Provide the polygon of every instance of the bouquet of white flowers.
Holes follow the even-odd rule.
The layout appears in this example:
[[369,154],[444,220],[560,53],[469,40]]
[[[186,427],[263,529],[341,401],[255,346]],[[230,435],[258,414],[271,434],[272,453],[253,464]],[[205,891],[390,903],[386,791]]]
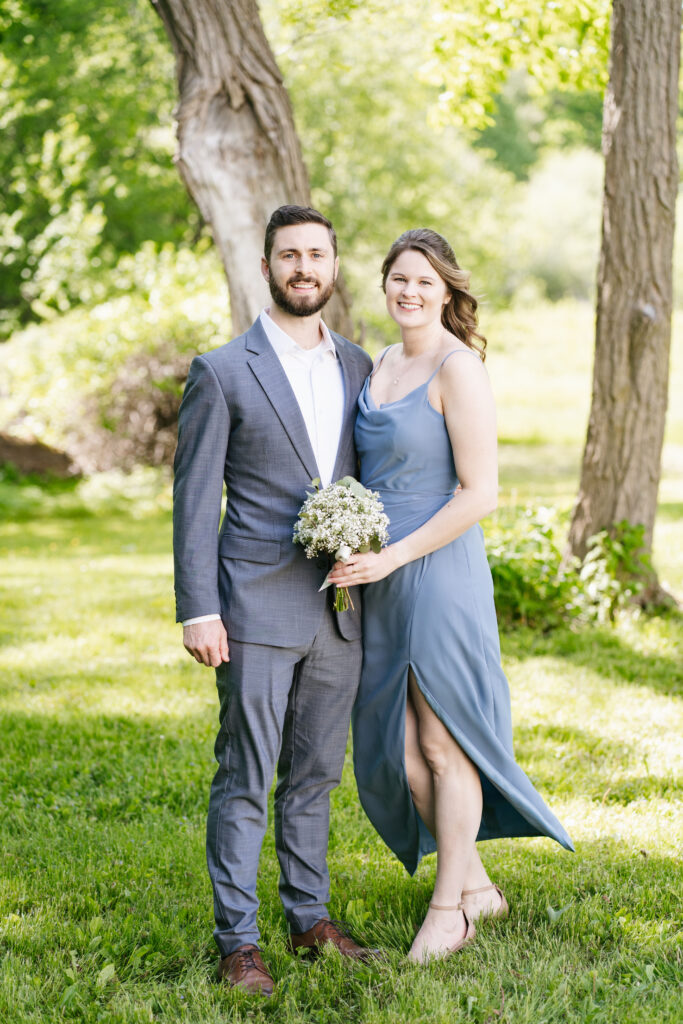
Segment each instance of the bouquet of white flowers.
[[[304,545],[307,558],[313,558],[320,554],[333,555],[337,561],[346,562],[353,553],[373,551],[378,553],[388,541],[388,530],[389,520],[383,509],[378,493],[367,489],[353,477],[348,476],[319,490],[320,479],[316,478],[312,483],[316,490],[310,494],[300,509],[294,528],[293,541]],[[345,611],[353,607],[347,587],[337,589],[335,605],[336,611]],[[330,585],[327,577],[320,590]]]

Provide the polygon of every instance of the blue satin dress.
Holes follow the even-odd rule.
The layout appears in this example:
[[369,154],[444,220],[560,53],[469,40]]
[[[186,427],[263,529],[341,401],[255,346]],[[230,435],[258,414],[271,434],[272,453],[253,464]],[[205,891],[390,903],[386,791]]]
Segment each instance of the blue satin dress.
[[[491,574],[486,557],[482,530],[478,524],[439,550],[402,566],[386,578],[363,588],[364,663],[359,691],[353,714],[354,766],[361,803],[376,829],[411,874],[424,854],[435,851],[436,843],[417,813],[408,786],[404,756],[406,702],[409,667],[429,705],[479,770],[483,792],[483,811],[478,841],[500,837],[547,835],[571,851],[573,842],[514,759],[509,688],[502,669]],[[355,434],[363,485],[379,493],[390,522],[390,541],[397,541],[424,524],[451,498],[459,482],[445,419],[428,401],[429,380],[398,401],[375,406],[367,379],[360,395]],[[473,352],[457,350],[447,356],[478,358]]]

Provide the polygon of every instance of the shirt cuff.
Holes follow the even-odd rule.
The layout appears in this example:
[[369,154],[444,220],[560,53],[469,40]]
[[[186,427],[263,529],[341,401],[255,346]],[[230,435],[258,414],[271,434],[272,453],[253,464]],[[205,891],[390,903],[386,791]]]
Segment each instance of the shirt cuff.
[[215,613],[195,617],[182,621],[182,626],[185,627],[197,623],[218,620],[222,619],[221,618],[220,614]]

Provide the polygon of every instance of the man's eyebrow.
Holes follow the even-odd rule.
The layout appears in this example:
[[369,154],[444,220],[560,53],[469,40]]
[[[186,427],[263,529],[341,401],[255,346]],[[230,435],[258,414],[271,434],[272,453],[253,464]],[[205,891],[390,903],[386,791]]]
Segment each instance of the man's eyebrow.
[[[289,253],[301,254],[301,250],[295,247],[286,247],[279,250],[278,251],[277,255],[282,255]],[[326,253],[330,250],[324,246],[313,246],[304,251],[308,253],[315,252]]]

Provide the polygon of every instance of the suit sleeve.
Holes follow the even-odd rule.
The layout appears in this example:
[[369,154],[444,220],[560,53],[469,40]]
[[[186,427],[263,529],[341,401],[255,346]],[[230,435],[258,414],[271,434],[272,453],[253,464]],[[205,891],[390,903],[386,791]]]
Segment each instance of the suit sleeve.
[[174,463],[173,512],[173,538],[176,604],[176,621],[182,621],[220,611],[218,583],[218,535],[225,464],[230,431],[230,416],[225,397],[214,370],[206,360],[199,356],[192,361],[178,417],[178,443]]

